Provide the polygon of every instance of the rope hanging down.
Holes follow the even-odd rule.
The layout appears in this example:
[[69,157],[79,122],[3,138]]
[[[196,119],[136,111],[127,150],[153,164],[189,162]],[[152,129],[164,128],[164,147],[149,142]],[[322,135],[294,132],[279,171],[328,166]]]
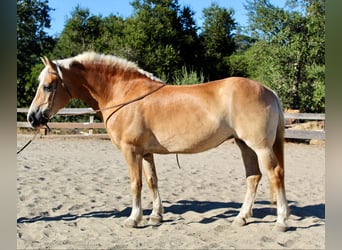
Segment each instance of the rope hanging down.
[[[21,148],[21,149],[17,151],[17,155],[21,153],[27,146],[31,144],[34,139],[35,139],[39,132],[38,128],[37,130],[33,137],[22,147]],[[52,131],[51,130],[47,124],[45,125],[48,130],[48,131]]]
[[21,149],[17,151],[17,155],[23,151],[35,138],[39,132],[39,130],[37,130],[32,139],[29,140]]

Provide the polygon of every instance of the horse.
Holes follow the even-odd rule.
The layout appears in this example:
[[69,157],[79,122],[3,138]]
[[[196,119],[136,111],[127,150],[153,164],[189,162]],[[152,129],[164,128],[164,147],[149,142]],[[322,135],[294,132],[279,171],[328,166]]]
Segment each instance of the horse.
[[246,174],[247,191],[239,213],[234,219],[233,226],[242,226],[247,224],[247,219],[252,216],[252,210],[258,185],[262,176],[259,166],[261,165],[267,174],[270,185],[271,202],[275,191],[276,199],[277,218],[274,228],[280,231],[287,231],[287,219],[290,213],[286,197],[284,179],[284,118],[280,102],[275,92],[258,82],[247,78],[233,77],[199,84],[178,86],[166,84],[152,74],[142,69],[135,63],[119,57],[91,52],[84,52],[78,56],[52,61],[46,57],[40,58],[46,67],[40,72],[38,88],[28,111],[27,120],[33,128],[44,127],[53,116],[73,98],[81,99],[96,111],[102,119],[112,143],[122,152],[129,170],[132,201],[131,215],[124,221],[124,226],[131,228],[138,227],[143,217],[141,202],[142,171],[152,195],[153,208],[148,221],[149,225],[160,225],[163,220],[163,208],[158,187],[158,181],[153,154],[189,154],[202,152],[218,146],[229,139],[234,138],[241,152]]

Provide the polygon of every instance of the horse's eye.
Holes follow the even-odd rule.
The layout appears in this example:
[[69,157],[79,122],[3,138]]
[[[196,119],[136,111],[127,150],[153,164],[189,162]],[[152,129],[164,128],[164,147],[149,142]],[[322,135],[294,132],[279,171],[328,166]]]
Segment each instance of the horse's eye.
[[55,89],[54,88],[53,84],[48,84],[50,85],[43,85],[43,90],[47,92],[51,92]]

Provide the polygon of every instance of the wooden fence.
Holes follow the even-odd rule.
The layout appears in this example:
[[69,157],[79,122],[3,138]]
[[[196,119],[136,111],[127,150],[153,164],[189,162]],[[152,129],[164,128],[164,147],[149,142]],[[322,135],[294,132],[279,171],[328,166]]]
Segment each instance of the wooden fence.
[[[313,139],[320,140],[325,140],[325,134],[324,125],[322,130],[313,130],[293,129],[292,127],[299,123],[300,120],[311,121],[325,121],[325,114],[301,113],[284,113],[285,121],[292,121],[287,123],[285,130],[285,138],[292,139],[302,139],[309,140]],[[89,115],[89,122],[49,122],[48,124],[50,128],[63,129],[71,129],[75,128],[82,129],[88,129],[88,135],[93,133],[93,129],[105,129],[103,122],[94,122],[94,118],[95,112],[90,108],[65,108],[60,110],[57,115],[63,116],[74,116],[82,114],[83,115]],[[28,122],[21,122],[17,121],[17,128],[29,128],[31,127]],[[27,113],[29,109],[25,108],[17,108],[17,113]]]

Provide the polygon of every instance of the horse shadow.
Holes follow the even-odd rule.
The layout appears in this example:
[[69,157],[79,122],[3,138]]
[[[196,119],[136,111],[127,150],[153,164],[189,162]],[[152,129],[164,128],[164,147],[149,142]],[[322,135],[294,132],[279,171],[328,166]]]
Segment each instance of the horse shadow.
[[[193,200],[181,200],[173,203],[167,201],[163,201],[164,207],[164,213],[170,213],[174,215],[181,215],[188,212],[205,213],[217,210],[224,209],[224,211],[210,217],[204,218],[195,223],[205,224],[209,224],[221,219],[226,219],[237,216],[241,207],[242,203],[232,202],[199,201]],[[38,216],[30,218],[24,217],[17,218],[17,224],[26,223],[34,223],[40,221],[50,222],[53,221],[71,221],[79,219],[94,218],[98,218],[102,219],[109,218],[118,218],[129,217],[131,210],[130,206],[120,211],[116,210],[108,211],[96,211],[80,214],[74,214],[68,213],[55,216]],[[291,212],[291,214],[297,216],[299,221],[309,217],[314,217],[321,220],[325,220],[325,204],[317,204],[300,207],[295,205],[293,201],[289,201]],[[253,209],[253,217],[255,218],[262,219],[268,215],[272,215],[276,216],[276,210],[275,206],[271,207],[269,201],[256,201],[255,204],[263,205]],[[147,209],[143,211],[143,215],[149,215],[152,209]],[[315,223],[304,228],[307,228],[319,226],[322,224]],[[272,223],[270,222],[253,221],[248,224],[259,223]],[[296,228],[292,228],[288,229],[293,232]],[[171,222],[171,220],[163,222]]]
[[125,217],[129,216],[131,208],[125,208],[124,210],[120,211],[116,210],[110,211],[97,211],[80,214],[74,214],[68,213],[60,215],[54,216],[36,216],[31,218],[25,217],[21,217],[17,219],[17,224],[26,223],[32,223],[42,221],[48,222],[59,221],[73,221],[78,219],[87,218],[102,218],[100,219],[115,217]]
[[[296,205],[294,201],[288,201],[290,210],[290,219],[292,215],[298,217],[294,220],[301,221],[307,218],[315,218],[320,221],[325,220],[325,204],[322,203],[313,205],[309,205],[301,207]],[[256,208],[253,209],[253,217],[255,218],[262,219],[268,215],[272,215],[276,216],[277,214],[276,205],[270,206],[269,202],[265,201],[257,201],[254,203],[263,205],[268,204],[268,207]],[[313,223],[307,226],[288,227],[288,231],[295,231],[300,228],[301,229],[309,229],[309,228],[322,226],[322,223]],[[254,221],[248,224],[261,223],[266,223],[268,222]]]
[[[186,200],[181,200],[170,204],[170,206],[164,205],[164,213],[170,213],[176,215],[181,215],[188,212],[194,212],[203,214],[215,210],[224,209],[224,213],[219,213],[209,218],[204,218],[200,221],[198,223],[204,224],[208,224],[220,219],[225,219],[237,216],[237,215],[242,204],[235,202],[222,202],[208,201]],[[164,204],[168,203],[167,201],[163,201]]]
[[[223,214],[214,219],[225,218],[238,215],[238,210],[231,210],[233,209],[237,209],[241,207],[241,203],[229,202],[196,201],[191,200],[181,200],[174,203],[163,201],[164,207],[164,213],[170,213],[176,215],[180,215],[185,213],[191,211],[198,213],[205,213],[213,210],[225,208],[227,211]],[[78,219],[89,218],[117,218],[128,217],[131,211],[131,207],[128,207],[120,211],[116,210],[108,211],[96,211],[80,214],[75,214],[69,213],[53,216],[47,216],[48,212],[43,212],[42,215],[29,218],[27,217],[21,217],[17,219],[17,224],[26,223],[33,223],[41,221],[49,222],[56,221],[73,221]],[[151,209],[142,210],[145,217],[151,213]],[[209,223],[209,221],[205,221],[207,222],[202,223]],[[169,206],[166,204],[171,204]]]

